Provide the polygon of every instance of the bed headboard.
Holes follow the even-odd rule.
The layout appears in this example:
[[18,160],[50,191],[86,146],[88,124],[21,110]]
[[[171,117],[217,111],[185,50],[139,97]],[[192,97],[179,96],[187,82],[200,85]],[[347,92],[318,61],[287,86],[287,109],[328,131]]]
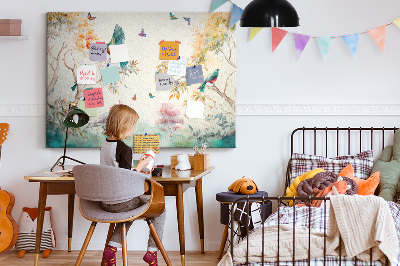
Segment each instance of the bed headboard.
[[[385,146],[392,143],[393,134],[399,129],[395,127],[387,128],[376,128],[372,127],[368,128],[361,127],[357,128],[351,127],[346,128],[342,127],[330,128],[327,127],[323,128],[308,128],[302,127],[294,130],[291,134],[291,156],[295,153],[311,154],[329,157],[354,154],[367,150],[372,150],[375,156],[379,155]],[[286,178],[285,188],[290,185],[290,159],[289,161]]]

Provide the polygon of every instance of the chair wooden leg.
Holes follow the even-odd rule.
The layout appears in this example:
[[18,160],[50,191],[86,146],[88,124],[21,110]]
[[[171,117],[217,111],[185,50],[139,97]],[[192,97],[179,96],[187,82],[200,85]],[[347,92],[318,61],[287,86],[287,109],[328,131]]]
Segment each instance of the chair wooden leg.
[[150,231],[150,232],[154,239],[164,259],[164,260],[168,266],[170,266],[172,265],[170,260],[161,241],[157,232],[151,220],[147,219],[146,221],[147,221]]
[[225,225],[225,227],[221,242],[220,249],[218,255],[218,259],[221,259],[227,239],[228,235],[228,231],[229,227],[228,225]]
[[[114,231],[115,225],[115,223],[110,223],[110,224],[106,240],[104,250],[106,249],[111,238]],[[104,258],[102,258],[101,266],[104,266]]]
[[122,246],[122,250],[123,266],[128,266],[127,246],[126,233],[126,227],[125,222],[123,222],[121,228],[121,234]]
[[80,265],[82,261],[87,248],[94,231],[97,224],[97,222],[92,222],[92,223],[90,227],[84,242],[77,260],[75,266],[79,266]]

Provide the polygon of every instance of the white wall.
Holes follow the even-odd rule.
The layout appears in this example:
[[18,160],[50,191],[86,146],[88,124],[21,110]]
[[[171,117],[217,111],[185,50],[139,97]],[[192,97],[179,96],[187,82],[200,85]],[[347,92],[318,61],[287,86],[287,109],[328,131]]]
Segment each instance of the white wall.
[[[237,149],[210,149],[212,164],[217,168],[203,180],[205,232],[205,250],[218,250],[223,228],[219,223],[219,206],[215,199],[215,194],[226,189],[236,179],[244,175],[255,180],[260,188],[275,196],[283,191],[286,163],[289,157],[289,135],[294,128],[302,126],[398,126],[399,104],[397,65],[400,58],[400,29],[393,25],[387,28],[386,55],[382,54],[368,35],[362,35],[357,56],[354,60],[341,39],[335,39],[326,63],[323,63],[315,40],[310,41],[299,61],[297,61],[292,36],[287,35],[275,52],[271,53],[270,29],[263,29],[252,42],[248,42],[248,29],[239,27],[237,34],[237,102],[241,110],[249,105],[259,105],[265,108],[257,117],[254,112],[241,112],[237,119]],[[0,71],[0,122],[10,123],[10,135],[2,150],[2,166],[0,170],[0,187],[15,194],[16,202],[12,214],[18,222],[23,206],[33,207],[37,205],[39,184],[25,182],[24,175],[50,166],[62,153],[62,149],[45,149],[45,117],[42,111],[45,103],[46,65],[46,11],[209,11],[211,0],[202,1],[186,0],[132,0],[96,1],[79,0],[61,1],[29,0],[9,1],[1,0],[0,18],[19,18],[23,19],[22,34],[29,35],[29,41],[0,41],[1,58]],[[389,23],[400,16],[400,1],[335,0],[331,1],[302,0],[292,2],[300,16],[301,27],[288,29],[289,31],[317,36],[347,34],[366,30]],[[48,196],[47,205],[53,207],[52,218],[59,249],[67,249],[67,196]],[[190,189],[184,194],[186,250],[199,250],[198,232],[194,189]],[[175,205],[174,198],[167,198],[166,207],[168,211],[163,242],[168,250],[179,250]],[[134,250],[145,250],[147,241],[147,225],[143,222],[136,222],[128,237],[128,248]],[[89,225],[80,215],[76,203],[72,249],[80,249]],[[68,155],[90,163],[99,163],[99,149],[68,149]],[[99,224],[88,249],[102,249],[108,227]],[[191,149],[163,149],[156,163],[167,164],[171,155],[177,153],[190,153]],[[294,107],[300,105],[312,105],[308,114],[297,114]],[[17,108],[31,106],[38,107],[31,113],[19,112]],[[348,112],[339,111],[346,105],[355,106]],[[244,7],[250,0],[237,0],[238,5]],[[228,3],[217,11],[231,11]],[[275,105],[276,109],[271,109],[267,105]],[[376,105],[374,110],[369,108],[371,104]]]

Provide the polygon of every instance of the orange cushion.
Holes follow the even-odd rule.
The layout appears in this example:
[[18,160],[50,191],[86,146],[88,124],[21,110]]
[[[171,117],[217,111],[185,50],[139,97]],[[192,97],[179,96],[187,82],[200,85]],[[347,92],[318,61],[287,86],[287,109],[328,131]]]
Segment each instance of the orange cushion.
[[373,195],[379,183],[380,177],[380,171],[376,172],[370,176],[367,180],[360,179],[356,177],[354,177],[354,170],[351,164],[350,164],[343,168],[339,174],[340,176],[344,176],[348,177],[352,179],[356,182],[358,189],[358,195]]

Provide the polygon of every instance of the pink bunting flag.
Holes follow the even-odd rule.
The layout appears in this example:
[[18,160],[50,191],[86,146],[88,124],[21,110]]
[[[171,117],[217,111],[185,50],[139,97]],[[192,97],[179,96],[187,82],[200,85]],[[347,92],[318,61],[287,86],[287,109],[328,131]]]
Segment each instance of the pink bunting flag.
[[304,35],[293,33],[295,45],[297,55],[297,59],[299,59],[302,53],[310,38],[310,36],[306,35]]
[[286,36],[287,32],[287,31],[277,28],[273,27],[271,28],[272,32],[272,53],[280,43],[285,36]]
[[385,51],[385,41],[386,29],[386,25],[369,30],[368,32],[369,34],[384,54]]

